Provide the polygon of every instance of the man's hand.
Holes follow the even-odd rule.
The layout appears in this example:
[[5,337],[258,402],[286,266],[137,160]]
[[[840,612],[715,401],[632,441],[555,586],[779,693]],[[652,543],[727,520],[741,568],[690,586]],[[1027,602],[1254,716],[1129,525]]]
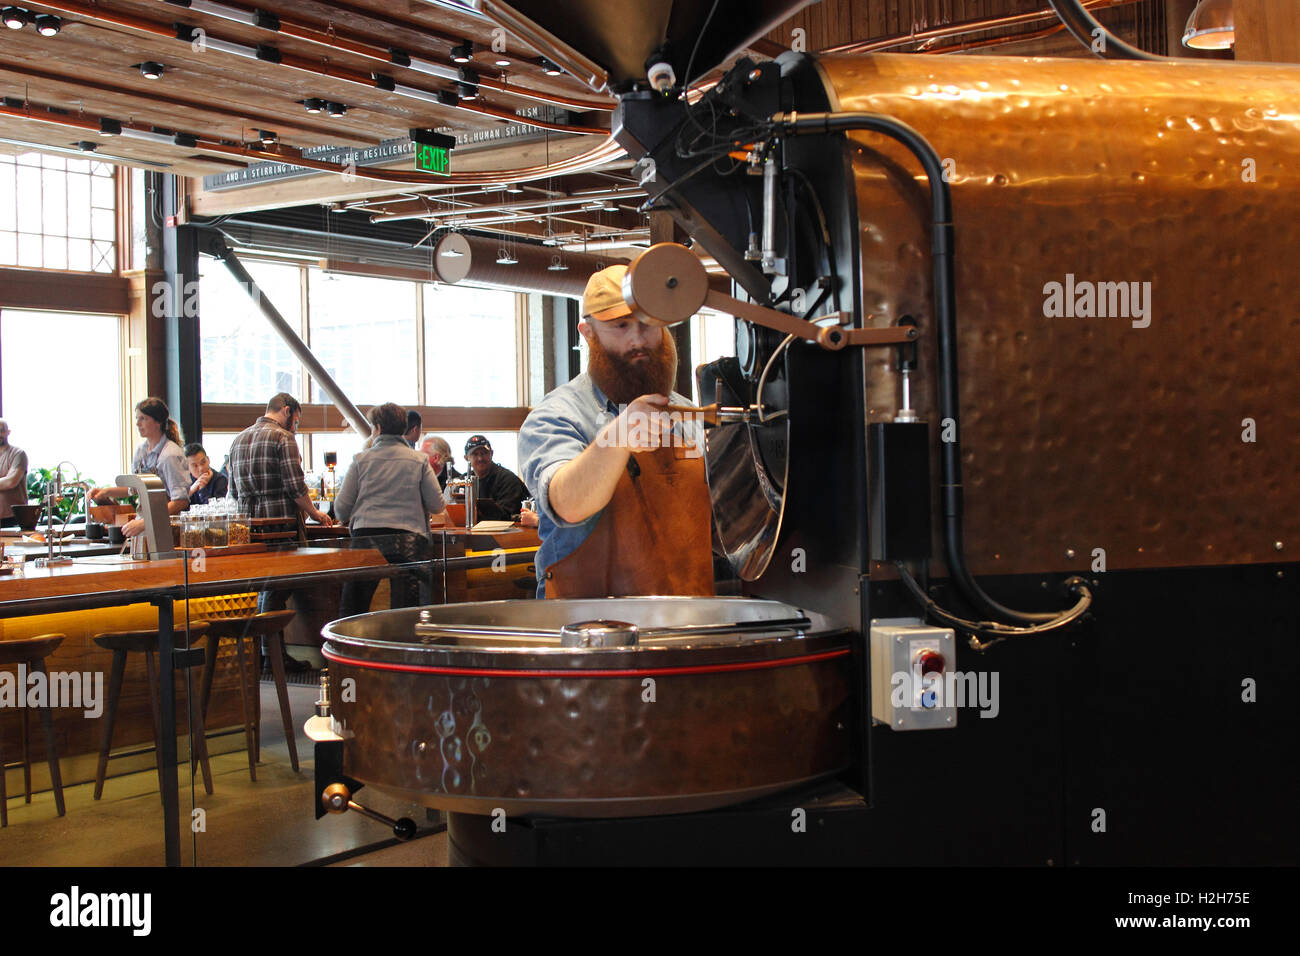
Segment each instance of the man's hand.
[[144,533],[145,529],[145,524],[142,518],[133,518],[125,523],[121,528],[125,537],[132,537]]
[[312,517],[320,524],[324,527],[332,527],[336,524],[335,520],[325,513],[316,508],[312,508]]
[[625,447],[635,454],[654,450],[664,446],[672,428],[672,420],[663,410],[669,401],[668,396],[657,394],[641,395],[628,405],[612,423],[614,443],[619,447]]
[[211,470],[207,470],[194,481],[191,486],[191,491],[196,492],[206,487],[209,483],[213,474]]
[[670,444],[673,418],[663,407],[669,403],[668,395],[650,394],[638,397],[600,431],[593,442],[576,458],[564,464],[551,479],[549,501],[552,511],[564,521],[574,523],[585,520],[608,505],[627,466],[628,455],[648,452]]
[[533,528],[538,527],[539,522],[538,515],[534,512],[526,508],[522,508],[520,513],[519,524],[523,527],[529,527]]

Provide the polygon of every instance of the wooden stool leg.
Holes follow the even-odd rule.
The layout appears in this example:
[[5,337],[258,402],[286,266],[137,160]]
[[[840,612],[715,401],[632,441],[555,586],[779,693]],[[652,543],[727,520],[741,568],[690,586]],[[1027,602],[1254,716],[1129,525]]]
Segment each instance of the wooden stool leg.
[[123,683],[126,658],[126,651],[114,650],[111,668],[108,698],[105,712],[102,718],[101,731],[101,740],[93,796],[96,801],[101,798],[105,779],[116,715]]
[[[26,805],[31,803],[31,781],[30,736],[30,721],[29,708],[25,706],[21,708],[22,756],[25,801]],[[47,685],[47,699],[48,697],[48,683]]]
[[146,650],[146,665],[150,694],[150,700],[153,734],[160,800],[162,800],[163,785],[165,769],[163,765],[161,745],[160,685],[154,650]]
[[220,642],[220,638],[209,636],[205,649],[205,663],[203,672],[201,698],[201,712],[205,726],[211,695]]
[[254,716],[251,711],[250,706],[245,665],[246,661],[245,640],[243,636],[236,637],[238,676],[250,775],[250,780],[256,783],[256,743],[254,733]]
[[252,660],[257,677],[257,692],[254,696],[255,722],[254,732],[255,742],[255,761],[260,764],[260,744],[261,708],[260,677],[263,665],[262,656],[262,641],[254,639],[252,643],[255,653]]
[[191,758],[197,756],[204,782],[205,792],[210,796],[213,792],[212,777],[206,739],[206,726],[201,710],[200,696],[201,692],[190,680],[187,690],[188,707],[190,719],[190,738]]
[[[66,814],[62,782],[51,710],[48,704],[40,709],[40,716],[45,734],[47,754],[47,761],[49,766],[53,791],[56,805],[57,814],[60,818]],[[33,668],[38,669],[46,675],[48,687],[48,676],[43,658],[34,662]]]
[[7,792],[6,777],[3,753],[3,739],[0,737],[0,828],[7,827],[8,822],[7,811]]
[[284,654],[283,633],[278,633],[266,637],[268,653],[271,658],[271,665],[278,697],[282,720],[293,770],[298,773],[299,767],[296,745],[296,739],[287,691],[287,684],[283,660]]

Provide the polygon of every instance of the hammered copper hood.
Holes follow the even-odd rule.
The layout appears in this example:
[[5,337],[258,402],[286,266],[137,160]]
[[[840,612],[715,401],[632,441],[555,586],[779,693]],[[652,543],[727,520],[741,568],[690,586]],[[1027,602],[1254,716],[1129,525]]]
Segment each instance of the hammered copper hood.
[[[647,59],[662,47],[680,82],[685,82],[704,73],[767,32],[814,0],[569,0],[558,4],[551,0],[513,0],[509,3],[482,0],[483,13],[513,27],[534,45],[551,40],[553,58],[571,72],[598,85],[603,71],[606,85],[614,91],[626,89],[632,82],[645,79]],[[583,59],[589,61],[585,72],[573,61]],[[564,57],[563,49],[579,56]]]

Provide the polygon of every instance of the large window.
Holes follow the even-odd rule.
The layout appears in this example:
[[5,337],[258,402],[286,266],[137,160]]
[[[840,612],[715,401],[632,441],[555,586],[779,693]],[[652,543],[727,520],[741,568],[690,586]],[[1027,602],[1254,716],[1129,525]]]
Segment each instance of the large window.
[[518,385],[518,337],[516,333],[516,294],[512,292],[427,284],[424,288],[425,404],[453,406],[517,406],[521,404]]
[[65,459],[100,484],[111,484],[123,467],[123,423],[126,417],[121,377],[120,317],[114,316],[4,310],[0,314],[0,399],[11,432],[10,443],[27,451],[30,468],[52,467]]
[[0,155],[0,265],[113,274],[117,269],[116,219],[116,181],[113,166],[98,161],[27,152],[16,157]]
[[[315,269],[309,271],[310,344],[313,353],[353,403],[369,405],[392,401],[405,405],[419,403],[417,382],[418,358],[416,335],[416,283],[410,282],[324,273]],[[329,399],[314,382],[311,401],[324,403]]]
[[[218,403],[264,403],[279,391],[301,396],[301,370],[298,361],[249,296],[223,265],[206,256],[200,258],[200,328],[202,355],[201,384],[204,401]],[[252,261],[245,264],[264,294],[296,330],[301,328],[301,274],[298,266]]]

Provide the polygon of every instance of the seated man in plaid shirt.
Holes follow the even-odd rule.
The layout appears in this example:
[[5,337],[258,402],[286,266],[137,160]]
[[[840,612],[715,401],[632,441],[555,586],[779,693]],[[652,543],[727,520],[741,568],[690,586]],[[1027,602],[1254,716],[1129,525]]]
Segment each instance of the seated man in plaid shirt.
[[[228,463],[231,493],[246,507],[252,518],[293,518],[300,512],[327,527],[335,522],[316,507],[309,497],[301,464],[301,455],[294,436],[301,414],[301,404],[288,393],[278,393],[269,400],[265,414],[237,436],[230,448]],[[266,591],[259,595],[258,612],[284,609],[291,591]],[[309,669],[310,664],[288,657],[285,665],[291,669]],[[303,593],[296,603],[305,608]]]

